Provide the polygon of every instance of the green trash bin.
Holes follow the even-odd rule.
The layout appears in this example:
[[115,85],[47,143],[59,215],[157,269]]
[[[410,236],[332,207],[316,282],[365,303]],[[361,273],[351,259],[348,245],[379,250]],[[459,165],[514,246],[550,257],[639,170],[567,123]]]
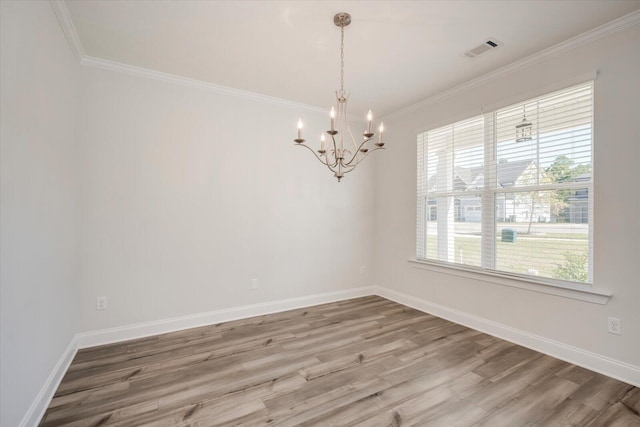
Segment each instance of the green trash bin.
[[506,242],[515,243],[517,240],[517,231],[513,229],[509,229],[507,228],[502,230],[501,239],[502,242]]

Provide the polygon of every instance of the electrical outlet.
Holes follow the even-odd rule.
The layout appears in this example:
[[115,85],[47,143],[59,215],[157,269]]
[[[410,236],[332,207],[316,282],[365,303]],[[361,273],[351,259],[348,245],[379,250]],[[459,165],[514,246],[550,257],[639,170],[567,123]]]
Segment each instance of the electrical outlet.
[[107,309],[107,297],[105,296],[100,296],[102,297],[97,297],[96,302],[96,310],[103,310]]
[[608,317],[608,332],[614,334],[620,335],[621,333],[621,322],[620,318]]
[[259,287],[258,279],[256,278],[252,278],[251,281],[251,289],[253,290],[257,290]]
[[365,274],[365,266],[360,266],[360,273],[361,275]]

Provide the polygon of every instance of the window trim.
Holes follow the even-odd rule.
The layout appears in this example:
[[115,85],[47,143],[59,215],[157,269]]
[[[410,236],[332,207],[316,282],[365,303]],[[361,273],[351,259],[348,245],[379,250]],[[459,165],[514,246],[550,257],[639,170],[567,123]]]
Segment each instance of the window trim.
[[479,281],[542,293],[603,305],[607,304],[612,295],[611,293],[588,284],[582,285],[572,282],[515,274],[484,269],[463,264],[454,264],[432,260],[411,258],[407,261],[415,268],[460,277],[472,279]]
[[[408,260],[414,267],[462,277],[472,278],[490,283],[498,284],[580,300],[605,305],[612,296],[611,292],[595,287],[593,274],[594,262],[594,184],[595,166],[592,162],[591,178],[588,183],[570,183],[517,187],[516,192],[530,190],[541,191],[548,189],[577,189],[588,188],[590,197],[589,210],[589,251],[588,274],[591,282],[582,283],[515,273],[484,267],[479,267],[427,258],[418,258],[418,252],[415,257]],[[593,72],[566,81],[559,85],[555,85],[530,97],[519,97],[518,101],[503,102],[494,104],[488,109],[482,108],[480,114],[476,114],[448,123],[451,125],[463,121],[482,117],[484,121],[485,135],[484,160],[485,176],[493,176],[486,173],[491,161],[495,161],[496,142],[494,133],[496,112],[511,105],[546,96],[550,94],[584,84],[591,84],[592,119],[591,123],[592,131],[591,155],[593,160],[594,150],[593,136],[595,127],[595,84],[597,73]],[[495,188],[491,190],[485,187],[475,191],[451,191],[439,196],[454,196],[460,193],[466,195],[477,193],[485,199],[489,196],[495,197],[496,194],[514,192],[513,188]],[[495,244],[486,255],[484,247],[481,255],[483,265],[490,256],[495,264]],[[439,126],[418,130],[416,140],[421,144],[420,135],[448,125],[444,124]],[[489,235],[495,235],[495,221],[482,222],[482,236],[490,225],[493,229]],[[427,200],[429,196],[427,191],[421,192],[419,182],[416,191],[418,198],[418,203],[422,203],[421,198]],[[491,206],[496,205],[492,198],[487,202]],[[425,215],[430,212],[425,204]],[[417,235],[420,228],[416,227],[416,238],[419,242]],[[416,218],[416,225],[419,225],[419,218]],[[426,233],[426,219],[424,225]]]

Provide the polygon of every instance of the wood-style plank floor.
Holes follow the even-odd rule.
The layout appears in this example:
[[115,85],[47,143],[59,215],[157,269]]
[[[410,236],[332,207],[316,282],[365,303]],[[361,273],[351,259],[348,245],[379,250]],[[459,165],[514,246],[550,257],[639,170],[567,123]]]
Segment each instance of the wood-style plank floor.
[[40,425],[47,426],[218,426],[306,425],[335,426],[640,426],[640,390],[624,383],[522,347],[378,297],[372,296],[182,331],[79,351],[58,389]]

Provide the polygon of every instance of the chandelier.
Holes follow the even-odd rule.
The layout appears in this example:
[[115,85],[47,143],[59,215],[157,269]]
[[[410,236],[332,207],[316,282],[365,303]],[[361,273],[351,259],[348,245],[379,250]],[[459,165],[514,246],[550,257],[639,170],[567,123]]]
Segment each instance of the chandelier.
[[[359,163],[370,153],[383,148],[385,144],[382,139],[382,134],[384,127],[382,121],[379,126],[379,136],[374,148],[366,144],[372,141],[375,135],[371,130],[373,116],[370,109],[367,115],[367,125],[363,135],[363,142],[357,143],[351,131],[347,118],[347,104],[349,96],[344,89],[344,30],[351,22],[351,16],[347,13],[339,13],[334,16],[334,24],[341,29],[341,43],[340,50],[341,54],[340,73],[340,90],[336,91],[337,108],[331,107],[330,114],[330,129],[320,135],[320,149],[316,151],[308,146],[302,136],[303,121],[298,119],[298,133],[295,141],[297,145],[302,146],[310,150],[318,160],[332,171],[339,182],[344,175],[354,170]],[[328,142],[325,133],[329,135],[332,140]]]

